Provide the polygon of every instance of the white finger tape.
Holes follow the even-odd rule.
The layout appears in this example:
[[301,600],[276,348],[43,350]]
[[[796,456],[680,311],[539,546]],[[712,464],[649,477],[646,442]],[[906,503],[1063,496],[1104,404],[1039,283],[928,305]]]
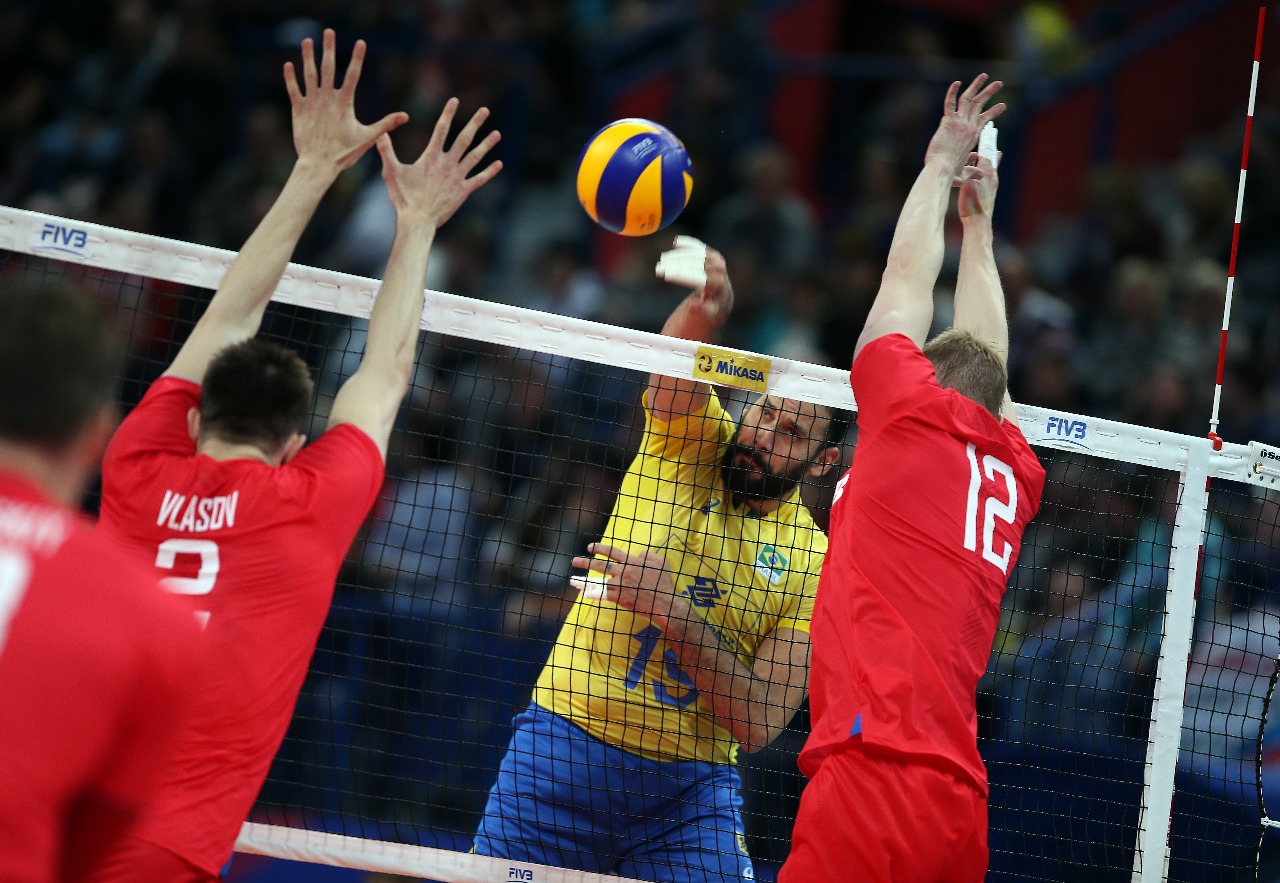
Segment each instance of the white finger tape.
[[705,244],[694,237],[681,235],[676,237],[675,246],[661,255],[655,269],[656,275],[663,280],[693,288],[700,288],[706,284],[705,261],[707,248]]
[[583,598],[589,598],[602,599],[606,597],[608,586],[608,578],[596,572],[590,572],[583,576],[572,576],[569,583],[579,590]]
[[997,130],[994,122],[988,121],[980,133],[977,150],[978,154],[992,162],[993,166],[998,166],[999,160],[999,155],[997,147]]

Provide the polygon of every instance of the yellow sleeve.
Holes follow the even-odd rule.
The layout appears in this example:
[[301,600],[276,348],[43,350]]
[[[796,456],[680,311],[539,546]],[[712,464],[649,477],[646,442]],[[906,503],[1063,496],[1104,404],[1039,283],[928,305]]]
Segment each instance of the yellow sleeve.
[[663,421],[654,417],[650,407],[648,391],[644,393],[645,430],[640,449],[641,453],[683,463],[702,464],[712,462],[716,457],[718,448],[733,437],[734,425],[713,389],[705,406],[698,411],[679,416],[670,421]]
[[732,422],[713,393],[705,408],[668,422],[654,419],[646,403],[646,425],[640,448],[620,486],[612,514],[602,538],[604,542],[632,550],[664,544],[672,533],[685,531],[694,512],[706,503],[718,483],[719,453],[735,432]]

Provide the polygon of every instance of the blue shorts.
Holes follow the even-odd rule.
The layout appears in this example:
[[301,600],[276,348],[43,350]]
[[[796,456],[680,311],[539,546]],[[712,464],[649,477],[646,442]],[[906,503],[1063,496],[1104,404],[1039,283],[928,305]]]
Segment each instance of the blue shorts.
[[739,776],[734,766],[700,761],[655,762],[602,742],[561,716],[534,705],[514,719],[515,731],[491,792],[474,843],[478,854],[665,883],[722,883],[755,879],[745,846]]

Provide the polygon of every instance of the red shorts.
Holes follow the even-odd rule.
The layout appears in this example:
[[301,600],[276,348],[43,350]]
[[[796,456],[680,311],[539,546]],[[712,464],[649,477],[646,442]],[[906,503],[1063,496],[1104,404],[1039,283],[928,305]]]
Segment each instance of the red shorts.
[[817,883],[821,881],[854,880],[867,883],[979,883],[985,876],[988,860],[986,799],[973,784],[948,773],[894,756],[872,755],[852,746],[829,754],[804,790],[794,827],[790,854],[779,874],[779,883]]
[[221,878],[217,875],[206,872],[166,849],[135,837],[125,837],[93,871],[86,879],[86,883],[176,883],[220,883]]

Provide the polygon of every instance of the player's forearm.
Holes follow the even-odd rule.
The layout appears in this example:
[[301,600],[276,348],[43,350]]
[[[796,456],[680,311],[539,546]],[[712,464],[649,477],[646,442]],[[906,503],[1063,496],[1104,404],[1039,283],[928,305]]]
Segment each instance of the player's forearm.
[[237,254],[202,320],[227,326],[241,326],[245,338],[256,334],[263,313],[305,229],[323,196],[336,178],[336,169],[300,160],[294,166],[279,196]]
[[[702,407],[709,395],[708,384],[657,374],[650,377],[649,390],[650,410],[658,417],[665,420],[677,416],[690,413]],[[705,311],[693,307],[696,292],[687,297],[668,318],[661,331],[662,335],[699,342],[713,343],[718,340],[724,321],[724,317],[710,318]]]
[[380,373],[389,382],[397,383],[402,394],[412,370],[423,310],[425,277],[431,248],[436,230],[435,224],[425,217],[403,215],[397,218],[397,230],[384,276],[370,316],[365,353],[359,370]]
[[960,257],[954,305],[954,327],[966,330],[993,344],[1001,355],[1007,359],[1009,339],[1005,300],[994,255],[994,236],[989,217],[975,217],[965,221]]
[[722,643],[713,630],[694,613],[678,614],[660,623],[668,644],[676,655],[681,668],[689,674],[700,694],[710,705],[714,716],[733,736],[747,753],[759,750],[771,742],[786,724],[790,716],[788,710],[770,700],[770,685],[759,677]]
[[944,251],[943,228],[953,180],[953,171],[947,163],[936,159],[929,161],[917,177],[905,201],[896,226],[886,265],[885,278],[892,277],[903,284],[893,289],[907,295],[932,299],[933,287],[941,267]]

